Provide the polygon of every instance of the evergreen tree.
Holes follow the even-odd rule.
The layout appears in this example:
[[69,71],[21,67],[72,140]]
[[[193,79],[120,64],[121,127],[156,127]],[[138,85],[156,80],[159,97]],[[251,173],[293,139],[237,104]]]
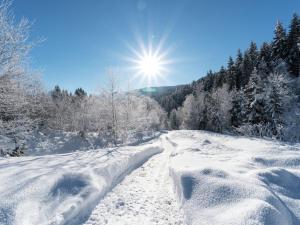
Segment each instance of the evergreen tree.
[[292,19],[288,36],[288,50],[289,48],[288,58],[289,72],[294,75],[296,76],[300,76],[300,19],[298,15],[296,14],[294,14]]
[[287,39],[285,30],[281,23],[278,21],[275,28],[274,34],[275,34],[272,45],[272,55],[273,59],[277,60],[282,59],[286,59],[287,53]]
[[247,118],[249,123],[255,124],[264,123],[266,114],[265,116],[264,110],[265,102],[263,90],[263,84],[261,79],[256,68],[255,68],[251,74],[249,82],[246,87],[245,89],[245,93],[247,102]]
[[62,92],[59,86],[57,84],[51,92],[51,96],[53,100],[60,99],[62,96]]
[[235,61],[236,77],[236,83],[237,89],[240,89],[242,85],[242,71],[243,61],[243,57],[242,53],[240,49],[238,49],[238,51],[237,56]]
[[271,130],[272,134],[273,135],[280,138],[282,126],[282,116],[283,112],[282,101],[279,91],[276,86],[277,85],[272,85],[269,97],[269,100],[267,105],[267,110],[269,118],[269,122],[271,126]]
[[170,124],[171,129],[176,130],[179,128],[179,119],[177,115],[177,110],[175,109],[173,109],[170,114],[169,118]]
[[241,81],[241,87],[245,87],[248,84],[251,73],[253,70],[253,64],[248,50],[244,54],[242,66]]
[[251,71],[255,68],[253,67],[257,67],[258,62],[258,58],[259,54],[258,52],[256,43],[252,41],[250,44],[250,46],[248,50],[248,54],[250,59],[251,67]]
[[83,98],[87,96],[87,93],[81,88],[77,88],[74,93],[76,97]]
[[222,87],[222,86],[224,83],[226,75],[226,71],[224,67],[222,66],[216,77],[215,88],[217,88]]
[[214,75],[212,71],[210,70],[207,74],[207,75],[204,81],[204,91],[211,91],[214,85]]
[[229,111],[231,116],[230,121],[231,125],[234,127],[238,127],[242,124],[244,120],[245,108],[245,101],[244,94],[242,90],[240,90],[233,95],[232,103],[232,107],[230,111]]
[[270,45],[266,42],[264,42],[261,47],[259,54],[259,57],[258,70],[263,76],[263,78],[266,78],[271,71],[272,73],[272,49]]
[[236,74],[234,62],[232,58],[233,57],[229,57],[227,68],[227,77],[226,81],[228,85],[229,89],[229,91],[236,88]]

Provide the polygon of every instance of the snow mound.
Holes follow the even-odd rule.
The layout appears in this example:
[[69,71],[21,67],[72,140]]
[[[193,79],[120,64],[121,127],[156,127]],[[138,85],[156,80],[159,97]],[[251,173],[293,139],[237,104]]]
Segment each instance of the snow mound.
[[0,159],[0,177],[1,181],[0,190],[0,224],[7,225],[71,225],[82,224],[89,216],[93,209],[104,195],[108,192],[128,174],[155,154],[162,152],[162,148],[152,143],[133,147],[125,147],[110,149],[101,149],[90,151],[56,155],[13,158],[4,158]]
[[170,173],[174,181],[176,193],[185,213],[187,225],[219,225],[223,224],[240,225],[291,225],[300,224],[300,150],[299,145],[292,146],[278,142],[273,142],[265,140],[242,138],[197,131],[178,131],[169,133],[169,139],[177,144],[170,159]]
[[[60,131],[49,129],[43,129],[41,130],[36,130],[26,135],[26,139],[22,141],[22,146],[24,143],[24,152],[26,156],[33,156],[55,154],[61,154],[73,152],[78,151],[85,151],[93,149],[112,147],[112,140],[104,137],[95,132],[86,133],[83,135],[77,132],[68,132]],[[161,132],[147,131],[142,131],[144,132],[130,133],[128,137],[124,142],[123,145],[129,145],[134,146],[151,140],[160,136]],[[14,150],[16,146],[12,139],[4,136],[0,136],[0,157]]]

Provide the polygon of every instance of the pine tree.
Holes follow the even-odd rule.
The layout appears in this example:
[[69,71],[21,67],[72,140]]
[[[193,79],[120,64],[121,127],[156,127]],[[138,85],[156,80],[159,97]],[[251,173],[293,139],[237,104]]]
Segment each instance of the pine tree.
[[283,113],[282,100],[279,91],[276,87],[275,85],[272,85],[267,106],[267,113],[268,111],[270,121],[269,122],[271,126],[271,131],[273,135],[278,137],[281,135],[282,123],[282,118],[281,118]]
[[259,56],[258,71],[266,78],[270,72],[272,72],[272,50],[270,45],[266,42],[264,42],[261,47],[259,54]]
[[237,56],[235,61],[236,77],[236,83],[237,89],[240,89],[242,85],[242,71],[243,61],[243,57],[242,53],[240,49],[238,49],[238,51]]
[[253,64],[248,50],[244,54],[242,66],[241,81],[241,87],[245,87],[249,81],[250,76],[252,71],[253,71]]
[[272,44],[272,55],[273,59],[278,60],[280,59],[285,60],[287,55],[287,41],[286,32],[284,28],[280,22],[278,21],[275,28],[274,34],[275,34]]
[[244,94],[242,90],[239,91],[234,93],[236,94],[233,95],[232,103],[232,107],[230,111],[229,111],[231,116],[230,121],[231,125],[235,127],[239,127],[243,123],[244,119],[245,109],[245,99]]
[[62,94],[62,93],[60,88],[57,84],[51,92],[51,96],[53,99],[57,99],[61,98]]
[[179,120],[177,114],[177,110],[175,109],[173,109],[170,114],[169,118],[170,124],[171,129],[176,130],[179,128]]
[[227,66],[227,76],[226,83],[228,84],[229,90],[229,91],[235,89],[236,87],[236,74],[234,62],[232,58],[233,57],[229,57],[228,63]]
[[87,93],[81,88],[77,88],[74,93],[76,97],[83,98],[87,96]]
[[221,86],[224,84],[226,75],[226,71],[224,67],[222,66],[216,77],[215,88],[223,87]]
[[265,100],[263,96],[263,84],[261,79],[256,68],[255,67],[253,71],[251,74],[249,82],[246,87],[245,89],[245,93],[247,101],[247,118],[250,123],[255,124],[264,123],[265,121],[265,116],[266,116],[264,112]]
[[258,58],[259,54],[258,52],[256,43],[252,41],[250,44],[250,46],[248,50],[248,54],[250,59],[251,65],[251,71],[255,68],[253,67],[257,67],[258,62]]
[[207,74],[207,75],[204,81],[204,91],[211,91],[214,85],[214,75],[212,71],[210,70]]
[[294,14],[292,19],[288,36],[288,50],[289,48],[288,58],[289,72],[294,75],[296,76],[300,76],[300,19],[298,15],[296,14]]

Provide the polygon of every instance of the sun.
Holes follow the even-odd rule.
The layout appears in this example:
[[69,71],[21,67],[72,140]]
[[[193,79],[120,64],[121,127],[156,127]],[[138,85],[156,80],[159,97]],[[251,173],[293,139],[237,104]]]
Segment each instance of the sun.
[[163,61],[161,61],[159,56],[154,55],[150,54],[145,54],[147,55],[143,55],[137,61],[137,68],[141,74],[152,77],[152,76],[156,76],[160,75],[163,71],[164,70],[163,65]]
[[164,45],[166,38],[157,41],[156,45],[151,41],[146,43],[140,39],[139,37],[134,45],[127,45],[132,54],[131,56],[125,56],[125,59],[128,63],[128,68],[130,72],[130,83],[135,82],[135,85],[140,86],[144,86],[149,87],[154,86],[158,86],[168,82],[168,77],[170,73],[170,65],[174,63],[174,59],[169,58],[172,51],[172,46],[165,48]]

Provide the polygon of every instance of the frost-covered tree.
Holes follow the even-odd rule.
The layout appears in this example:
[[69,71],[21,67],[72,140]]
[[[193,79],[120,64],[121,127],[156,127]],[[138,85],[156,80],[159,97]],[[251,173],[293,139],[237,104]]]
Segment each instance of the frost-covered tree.
[[245,102],[246,100],[244,94],[245,93],[241,90],[233,92],[233,96],[231,104],[232,107],[229,112],[231,117],[230,120],[231,124],[234,128],[238,127],[243,124],[243,123],[245,120],[245,113],[246,107],[245,109],[246,104]]
[[0,4],[0,127],[0,134],[8,136],[12,138],[16,144],[16,149],[19,149],[19,142],[24,139],[24,135],[35,125],[30,114],[33,109],[29,107],[35,102],[30,97],[33,92],[31,88],[35,88],[33,80],[27,71],[25,65],[27,61],[29,51],[33,45],[28,42],[29,32],[29,24],[27,20],[23,19],[19,21],[16,21],[10,8],[11,1],[2,1]]
[[180,129],[179,128],[180,124],[180,120],[178,115],[178,111],[175,109],[173,109],[170,114],[169,116],[170,128],[174,130]]
[[201,117],[200,119],[201,111],[200,105],[199,103],[199,99],[197,100],[195,96],[191,94],[187,96],[185,102],[184,100],[183,106],[181,109],[182,122],[181,127],[185,129],[199,129],[200,123]]
[[262,122],[264,122],[265,117],[264,108],[265,102],[263,90],[263,83],[259,74],[258,73],[257,69],[255,68],[252,73],[250,77],[249,83],[247,85],[245,89],[245,92],[248,110],[247,111],[247,117],[249,122],[254,124],[258,124]]
[[222,87],[214,91],[213,95],[212,93],[212,97],[214,100],[214,107],[211,113],[209,110],[209,114],[213,113],[212,112],[216,114],[215,117],[218,118],[219,123],[220,131],[227,130],[229,129],[231,124],[230,117],[230,109],[232,108],[232,104],[231,100],[233,96],[232,94],[233,92],[228,91],[229,89],[227,84],[224,84]]
[[268,104],[266,106],[267,110],[267,114],[268,112],[270,117],[269,116],[270,122],[272,135],[277,136],[281,136],[282,123],[283,123],[282,119],[283,109],[281,98],[279,91],[274,84],[273,86],[272,84],[270,92]]

